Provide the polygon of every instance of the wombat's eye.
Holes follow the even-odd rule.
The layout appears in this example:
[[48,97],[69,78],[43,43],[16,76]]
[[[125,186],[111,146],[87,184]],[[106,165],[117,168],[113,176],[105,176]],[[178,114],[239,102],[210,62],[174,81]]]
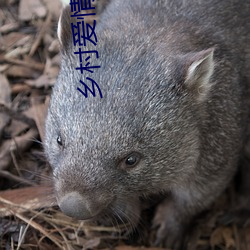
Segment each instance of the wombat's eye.
[[59,134],[57,138],[57,142],[61,147],[63,144],[62,139],[60,135]]
[[130,154],[126,159],[125,157],[125,164],[129,167],[133,167],[139,163],[140,159],[140,158],[139,154],[135,153]]

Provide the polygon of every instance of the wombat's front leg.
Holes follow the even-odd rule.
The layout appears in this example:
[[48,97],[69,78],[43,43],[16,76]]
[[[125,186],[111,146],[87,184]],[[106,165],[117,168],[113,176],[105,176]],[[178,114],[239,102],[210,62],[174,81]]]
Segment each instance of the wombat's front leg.
[[208,197],[213,197],[210,192],[200,193],[197,190],[193,189],[193,191],[186,189],[188,190],[179,190],[163,201],[157,208],[155,216],[153,222],[153,226],[158,228],[156,238],[155,245],[160,245],[168,248],[173,250],[182,249],[183,245],[183,240],[187,229],[194,215],[195,215],[201,211],[210,204],[212,200]]
[[156,213],[153,222],[154,227],[158,227],[155,244],[157,246],[164,246],[171,249],[180,249],[182,245],[183,239],[185,232],[187,226],[190,221],[190,216],[184,216],[181,209],[179,209],[180,204],[176,203],[171,199],[165,199],[157,208]]

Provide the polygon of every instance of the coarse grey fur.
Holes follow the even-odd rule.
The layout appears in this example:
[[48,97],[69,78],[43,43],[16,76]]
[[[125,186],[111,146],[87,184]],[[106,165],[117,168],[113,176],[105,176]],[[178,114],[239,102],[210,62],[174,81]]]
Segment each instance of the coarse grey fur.
[[[162,242],[167,246],[179,248],[179,238],[192,217],[209,206],[227,186],[236,171],[242,149],[249,110],[247,95],[250,77],[250,1],[223,0],[219,1],[177,0],[113,0],[106,8],[96,28],[98,43],[96,47],[89,45],[87,50],[98,50],[100,58],[96,59],[92,56],[91,65],[102,65],[92,73],[82,75],[75,69],[79,64],[79,58],[72,53],[78,49],[72,45],[69,11],[65,9],[62,15],[59,36],[62,47],[62,61],[61,70],[54,88],[47,117],[46,128],[45,150],[53,170],[55,188],[59,205],[66,214],[81,219],[95,218],[112,214],[121,219],[136,224],[140,213],[140,198],[163,192],[170,194],[166,200],[168,207],[165,215],[159,212],[154,221],[160,225],[157,236],[157,243]],[[76,88],[81,88],[80,79],[87,83],[86,76],[95,80],[104,95],[101,99],[96,88],[96,98],[89,94],[87,99]],[[135,167],[129,168],[123,161],[132,152],[141,159]],[[62,143],[61,147],[57,141],[58,136]]]

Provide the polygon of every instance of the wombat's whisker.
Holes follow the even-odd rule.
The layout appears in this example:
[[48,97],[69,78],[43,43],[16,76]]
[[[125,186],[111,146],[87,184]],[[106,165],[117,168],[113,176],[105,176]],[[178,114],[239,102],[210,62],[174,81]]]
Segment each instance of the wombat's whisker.
[[[120,220],[122,220],[123,224],[126,226],[126,230],[129,232],[130,232],[132,227],[132,231],[136,231],[135,230],[134,224],[129,216],[119,207],[117,207],[116,215],[119,216]],[[126,219],[126,222],[123,221],[123,218]],[[129,225],[126,224],[128,223]]]
[[[110,216],[112,223],[114,226],[115,228],[119,229],[118,232],[119,236],[117,237],[121,238],[122,230],[120,230],[120,227],[118,221],[117,222],[118,215],[116,211],[117,210],[113,210],[113,214],[114,215]],[[116,225],[114,224],[113,224],[115,221]]]
[[[43,174],[38,172],[36,172],[35,171],[35,176],[36,176],[44,180],[49,181],[50,181],[51,185],[53,181],[53,180],[52,176]],[[34,172],[34,171],[29,170],[27,169],[23,169],[23,171],[29,173],[33,174]],[[52,189],[54,188],[52,187],[51,187]]]
[[42,141],[41,141],[36,138],[32,138],[31,140],[30,138],[30,141],[35,142],[43,146],[43,145]]

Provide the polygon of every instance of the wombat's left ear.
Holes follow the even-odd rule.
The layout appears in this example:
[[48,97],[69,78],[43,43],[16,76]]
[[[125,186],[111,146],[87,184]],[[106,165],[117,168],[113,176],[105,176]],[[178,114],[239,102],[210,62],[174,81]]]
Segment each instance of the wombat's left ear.
[[185,80],[185,84],[188,89],[194,93],[199,101],[203,101],[207,96],[210,90],[212,85],[211,78],[212,75],[214,70],[214,59],[213,61],[214,48],[209,48],[211,49],[204,50],[187,56],[186,64],[187,68]]
[[71,22],[73,22],[71,18],[71,7],[72,6],[68,5],[67,6],[63,8],[61,15],[59,19],[57,32],[59,41],[62,49],[63,50],[67,51],[68,46],[72,46],[72,39],[73,39],[72,35],[71,26]]

